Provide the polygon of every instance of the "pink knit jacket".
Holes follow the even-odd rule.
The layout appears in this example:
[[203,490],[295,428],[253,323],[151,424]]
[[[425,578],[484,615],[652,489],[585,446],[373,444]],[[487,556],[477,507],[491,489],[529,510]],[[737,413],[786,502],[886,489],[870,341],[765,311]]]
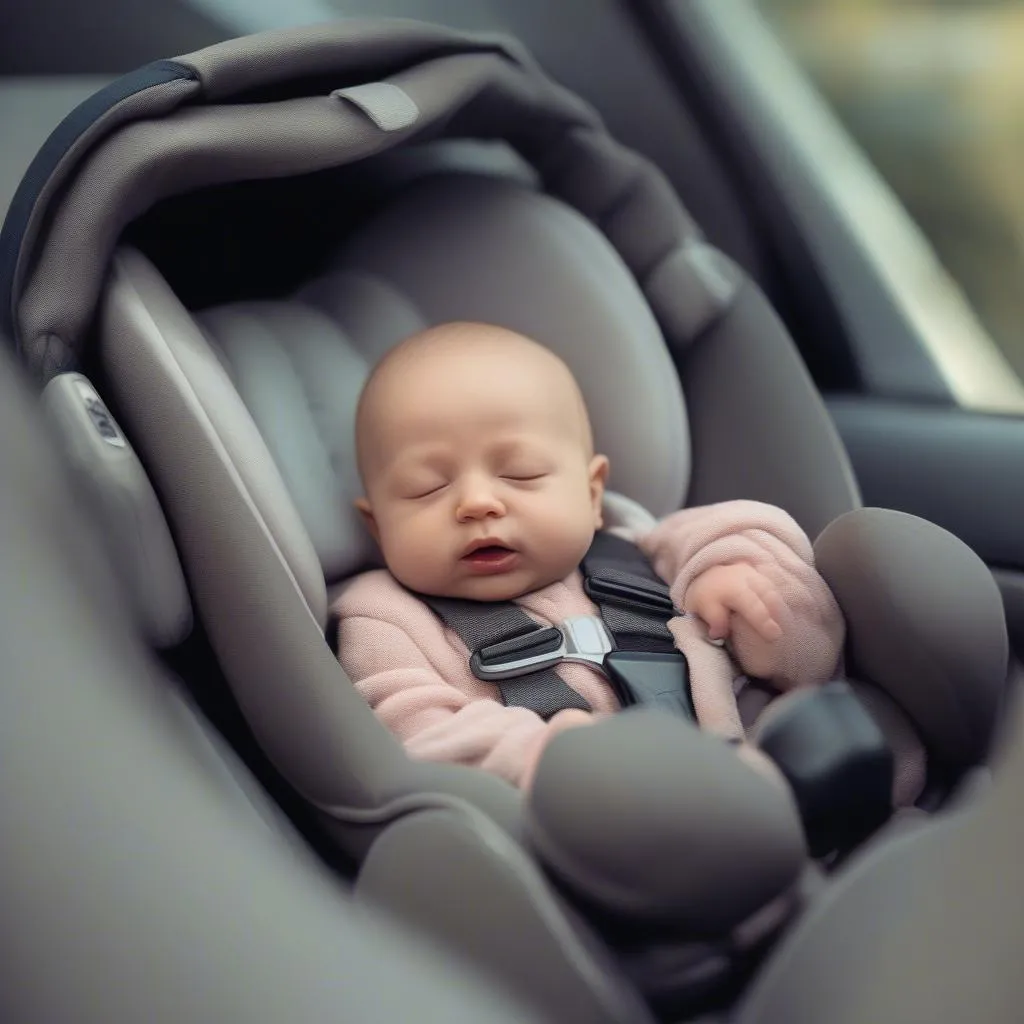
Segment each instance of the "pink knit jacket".
[[[527,787],[545,745],[561,730],[586,724],[620,709],[615,695],[601,672],[579,663],[563,663],[555,671],[587,700],[593,711],[565,710],[546,722],[530,710],[502,705],[496,685],[479,680],[471,673],[467,648],[431,611],[383,569],[358,575],[337,598],[339,657],[342,667],[368,703],[414,758],[475,766],[497,774],[519,787]],[[835,674],[844,642],[844,622],[831,592],[814,568],[811,543],[795,521],[779,508],[743,500],[683,510],[657,522],[630,500],[610,494],[605,502],[606,526],[639,545],[670,589],[676,607],[682,608],[689,583],[711,566],[746,561],[771,577],[785,604],[780,641],[768,642],[740,622],[735,625],[727,649],[709,643],[703,625],[692,614],[675,617],[668,625],[688,661],[695,708],[701,727],[727,737],[743,737],[735,696],[736,682],[744,674],[768,681],[781,691],[822,684]],[[521,598],[517,603],[541,625],[554,625],[573,615],[596,614],[577,574]]]

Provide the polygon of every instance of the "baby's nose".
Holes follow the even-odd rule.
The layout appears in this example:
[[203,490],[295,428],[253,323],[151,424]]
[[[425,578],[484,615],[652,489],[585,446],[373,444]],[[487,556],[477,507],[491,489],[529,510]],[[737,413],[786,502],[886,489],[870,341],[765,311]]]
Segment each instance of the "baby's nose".
[[505,514],[505,508],[503,503],[495,492],[494,488],[481,481],[475,481],[466,485],[461,492],[457,515],[460,520],[466,520],[484,518],[491,516],[501,516]]

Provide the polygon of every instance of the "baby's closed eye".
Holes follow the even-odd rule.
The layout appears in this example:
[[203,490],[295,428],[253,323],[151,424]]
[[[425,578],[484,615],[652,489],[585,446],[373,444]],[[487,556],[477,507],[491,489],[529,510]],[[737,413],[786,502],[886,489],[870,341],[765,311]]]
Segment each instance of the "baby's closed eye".
[[507,460],[503,460],[494,467],[499,477],[507,481],[525,483],[538,481],[550,475],[553,468],[549,462],[537,454],[526,456],[521,454],[517,457]]
[[447,487],[447,483],[442,483],[430,487],[425,490],[419,490],[407,496],[410,500],[416,500],[428,497],[433,495],[439,493]]
[[417,500],[439,493],[448,486],[448,481],[440,476],[415,476],[401,480],[398,484],[397,491],[400,496],[408,500]]
[[545,472],[516,471],[518,472],[506,472],[501,475],[501,479],[514,482],[530,482],[540,480],[549,474]]

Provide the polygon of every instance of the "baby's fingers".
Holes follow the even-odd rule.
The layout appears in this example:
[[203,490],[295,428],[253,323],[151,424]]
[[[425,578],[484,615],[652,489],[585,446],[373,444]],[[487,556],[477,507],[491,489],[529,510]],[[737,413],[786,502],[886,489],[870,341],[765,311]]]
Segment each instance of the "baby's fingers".
[[770,579],[761,573],[756,573],[749,581],[750,585],[761,598],[773,618],[777,622],[781,622],[786,612],[786,605],[778,589]]
[[763,596],[752,584],[735,593],[733,611],[741,617],[767,641],[777,641],[783,633],[770,605],[774,605],[775,592],[773,587]]

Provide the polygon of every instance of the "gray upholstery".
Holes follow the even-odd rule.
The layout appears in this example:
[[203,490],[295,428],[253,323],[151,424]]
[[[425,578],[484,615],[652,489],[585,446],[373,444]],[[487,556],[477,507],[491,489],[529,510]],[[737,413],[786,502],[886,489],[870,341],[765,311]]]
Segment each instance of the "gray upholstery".
[[[400,295],[371,279],[339,275],[332,281],[339,306],[352,326],[347,328],[311,305],[296,303],[239,304],[210,311],[198,318],[209,341],[218,352],[281,473],[289,496],[300,514],[327,579],[342,578],[373,557],[371,544],[351,502],[360,490],[355,464],[351,414],[374,353],[424,325]],[[366,356],[352,339],[365,338],[369,342]],[[382,334],[386,344],[372,344]]]
[[0,638],[4,661],[0,682],[0,1020],[20,1024],[205,1024],[212,1022],[358,1024],[413,1020],[438,1024],[502,1024],[564,1020],[557,1001],[541,1010],[487,982],[427,941],[410,936],[353,900],[292,832],[248,773],[189,709],[143,648],[84,503],[59,469],[43,423],[4,352],[0,351]]
[[[120,373],[137,374],[136,378],[116,381],[127,416],[138,415],[139,395],[156,380],[170,385],[203,437],[188,445],[174,423],[162,418],[149,427],[165,441],[179,446],[181,462],[178,475],[164,483],[165,489],[172,489],[201,516],[205,501],[189,461],[212,458],[265,526],[267,544],[280,551],[280,560],[296,594],[301,597],[315,625],[322,626],[326,615],[323,579],[318,561],[275,464],[266,456],[264,444],[235,388],[203,338],[194,321],[150,264],[136,253],[125,252],[114,270],[118,286],[111,290],[105,356]],[[135,366],[144,355],[151,364]],[[116,345],[131,349],[122,353]]]
[[459,48],[484,54],[494,52],[521,61],[527,60],[513,41],[488,34],[459,32],[448,27],[405,19],[375,18],[346,18],[312,26],[304,25],[227,40],[178,58],[196,72],[209,99],[217,102],[251,88],[286,81],[301,73],[310,77],[342,73],[352,79],[377,73],[380,67],[400,67]]
[[[380,150],[386,137],[359,109],[327,96],[274,103],[273,110],[249,104],[240,108],[189,108],[156,122],[139,122],[121,130],[113,141],[90,158],[81,172],[77,190],[64,202],[50,227],[46,246],[19,308],[19,327],[33,350],[45,339],[81,337],[91,311],[91,298],[100,287],[106,260],[96,256],[110,252],[123,227],[163,196],[238,177],[237,165],[243,161],[250,177],[267,177],[316,170],[336,165],[339,144],[358,159]],[[76,288],[57,289],[52,286],[62,266],[76,267]]]
[[156,648],[169,648],[184,641],[193,625],[191,605],[181,565],[161,506],[142,464],[107,409],[105,421],[114,432],[108,439],[90,418],[87,402],[101,402],[97,392],[82,374],[66,373],[52,379],[43,392],[43,404],[66,459],[75,474],[81,491],[94,502],[101,533],[113,562],[131,598],[132,611],[145,638]]
[[[610,486],[640,502],[657,516],[676,510],[685,499],[690,467],[685,407],[677,376],[650,307],[624,263],[596,228],[561,202],[494,179],[451,176],[410,189],[342,247],[338,265],[370,272],[395,286],[430,323],[461,319],[497,322],[535,338],[563,357],[574,371],[590,409],[598,448],[608,454],[612,465]],[[318,297],[338,308],[321,290]]]
[[[47,203],[56,197],[77,171],[78,163],[103,136],[142,116],[158,117],[194,96],[200,84],[193,80],[178,80],[164,83],[126,97],[115,104],[103,119],[91,122],[80,131],[52,174],[42,186],[36,203],[30,213],[26,227],[26,243],[22,246],[15,270],[12,294],[11,322],[16,328],[20,293],[28,279],[37,233],[41,233],[46,220]],[[59,340],[55,343],[44,341],[37,355],[39,365],[35,368],[45,376],[70,368],[64,365],[67,358],[66,344]]]
[[698,505],[739,498],[760,500],[786,509],[813,539],[835,518],[859,506],[860,497],[849,458],[807,371],[778,317],[762,293],[751,283],[746,281],[729,313],[678,355],[679,372],[688,405],[693,460],[689,504]]
[[1021,794],[1024,781],[1024,719],[1018,706],[1012,717],[1012,746],[992,785],[979,790],[965,806],[872,846],[837,878],[778,949],[744,1000],[733,1024],[822,1024],[859,1024],[870,1022],[925,1022],[947,1024],[974,1021],[996,1024],[1019,1020],[1023,990],[1019,955],[1024,946],[1024,875],[1020,853],[1024,840]]
[[803,830],[792,796],[786,789],[747,768],[728,745],[680,719],[662,713],[632,711],[604,721],[586,730],[569,730],[553,740],[540,764],[528,805],[528,835],[541,860],[577,895],[630,921],[681,928],[692,936],[724,936],[796,884],[806,860]]
[[509,985],[524,998],[545,1009],[557,1007],[561,1024],[604,1024],[609,1021],[642,1024],[650,1019],[646,1008],[630,986],[623,984],[621,970],[604,946],[587,937],[589,932],[567,901],[552,902],[548,896],[549,882],[532,856],[479,811],[436,810],[409,817],[390,827],[371,848],[356,883],[356,899],[388,909],[403,921],[411,923],[460,956]]
[[[672,346],[683,349],[730,313],[744,276],[724,255],[713,251],[659,169],[608,136],[592,108],[548,78],[513,44],[405,22],[371,22],[270,32],[181,57],[171,66],[203,85],[202,103],[168,111],[164,94],[153,88],[143,92],[159,117],[146,121],[147,105],[141,99],[137,122],[120,129],[116,107],[101,117],[95,130],[97,146],[83,155],[73,187],[55,196],[44,188],[18,246],[19,277],[13,294],[15,340],[32,368],[44,378],[77,365],[109,254],[122,227],[160,198],[220,182],[273,178],[340,166],[392,148],[409,139],[502,139],[533,165],[546,188],[600,226],[643,289]],[[285,79],[351,80],[362,74],[370,79],[346,88],[403,98],[400,124],[331,88],[329,96],[295,96]],[[271,103],[216,102],[252,98],[243,91],[262,79],[262,88],[283,90]],[[46,232],[37,232],[47,202]],[[71,173],[61,164],[55,175]]]
[[[95,123],[94,142],[107,133],[104,144],[74,155],[81,161],[73,187],[58,196],[46,191],[29,215],[33,228],[19,240],[18,285],[13,295],[15,340],[35,372],[45,377],[75,367],[115,240],[128,223],[163,197],[221,182],[295,175],[338,166],[388,149],[407,138],[451,129],[453,134],[492,135],[492,120],[507,121],[521,148],[544,149],[556,137],[576,127],[597,128],[597,117],[583,102],[544,77],[530,62],[490,36],[472,36],[407,22],[374,21],[267,33],[241,41],[232,41],[177,59],[181,69],[202,82],[205,103],[173,109],[197,90],[192,79],[175,91],[146,89],[132,107],[138,120],[121,128],[116,107]],[[388,78],[366,83],[401,90],[418,114],[401,129],[381,128],[362,106],[332,95],[285,96],[270,104],[217,102],[262,80],[264,88],[289,77],[327,76],[341,82],[375,67]],[[46,201],[51,201],[45,233],[38,236]]]
[[980,763],[988,756],[1001,715],[1010,652],[1000,592],[987,567],[963,542],[941,528],[911,515],[883,509],[860,509],[839,518],[826,529],[814,544],[817,567],[835,594],[847,620],[849,657],[855,672],[889,694],[913,719],[927,744],[946,759],[949,767],[961,769]]
[[483,773],[455,766],[413,764],[344,677],[323,636],[326,597],[323,574],[312,545],[258,429],[200,330],[152,266],[137,253],[125,252],[116,261],[104,307],[101,352],[125,426],[162,494],[196,605],[204,611],[207,630],[241,707],[263,748],[300,793],[339,822],[348,822],[347,844],[364,849],[374,837],[372,828],[424,801],[467,798],[514,833],[518,830],[518,797],[508,784]]
[[278,466],[311,538],[328,581],[340,578],[371,561],[375,553],[351,504],[360,491],[354,465],[352,427],[355,399],[370,366],[392,345],[425,325],[453,319],[476,319],[501,323],[537,338],[564,357],[576,373],[593,415],[596,443],[612,459],[611,485],[663,515],[683,504],[689,467],[685,406],[673,366],[643,296],[606,240],[578,214],[546,197],[492,177],[451,175],[414,187],[345,245],[335,269],[305,288],[291,302],[235,304],[199,314],[198,320],[221,357]]

